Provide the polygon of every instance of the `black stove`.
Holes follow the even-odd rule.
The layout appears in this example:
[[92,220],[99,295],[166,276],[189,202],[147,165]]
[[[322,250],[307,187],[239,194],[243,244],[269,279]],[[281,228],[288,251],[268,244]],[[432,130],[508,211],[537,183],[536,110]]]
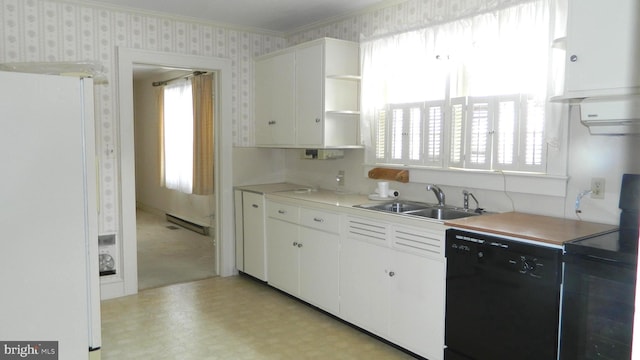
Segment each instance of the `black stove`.
[[565,253],[570,254],[592,257],[596,260],[608,261],[613,263],[617,263],[621,266],[629,265],[635,268],[637,264],[638,256],[638,233],[632,234],[619,231],[615,231],[600,236],[573,241],[565,244]]
[[560,360],[609,359],[616,360],[630,359],[635,303],[635,287],[639,233],[638,229],[640,202],[640,175],[632,174],[623,174],[619,206],[621,210],[619,230],[591,238],[576,240],[565,244],[563,284],[563,300],[561,320]]

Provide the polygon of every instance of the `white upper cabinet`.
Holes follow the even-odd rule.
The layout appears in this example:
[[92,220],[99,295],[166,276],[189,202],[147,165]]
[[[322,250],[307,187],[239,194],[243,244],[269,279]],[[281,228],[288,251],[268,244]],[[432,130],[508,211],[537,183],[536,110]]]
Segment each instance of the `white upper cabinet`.
[[270,147],[317,148],[342,148],[359,147],[358,131],[360,115],[359,110],[359,47],[357,43],[334,39],[324,38],[302,44],[257,58],[256,63],[256,99],[255,103],[256,145]]
[[569,0],[566,47],[565,89],[562,98],[581,98],[599,96],[613,96],[640,93],[640,0],[618,0],[614,2],[603,0]]
[[294,109],[295,87],[293,69],[295,65],[295,55],[291,53],[280,53],[256,62],[256,77],[255,81],[256,91],[256,119],[255,123],[256,137],[256,143],[260,145],[264,144],[279,145],[289,144],[295,135],[294,120]]

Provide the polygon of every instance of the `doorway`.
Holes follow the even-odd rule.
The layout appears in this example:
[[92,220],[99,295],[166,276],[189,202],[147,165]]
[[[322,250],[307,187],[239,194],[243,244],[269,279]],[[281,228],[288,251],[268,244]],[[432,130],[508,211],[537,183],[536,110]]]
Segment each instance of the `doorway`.
[[133,85],[133,73],[135,64],[182,69],[198,69],[215,72],[218,76],[217,102],[218,108],[215,118],[215,185],[215,217],[213,229],[215,244],[215,273],[222,276],[229,276],[235,274],[233,238],[234,233],[232,212],[221,212],[220,209],[233,207],[232,191],[231,126],[231,60],[225,59],[122,48],[118,48],[118,72],[120,157],[119,168],[121,188],[120,192],[120,231],[122,263],[122,277],[120,282],[115,281],[108,284],[102,284],[103,298],[118,297],[137,293],[138,289],[135,182],[135,160]]
[[[167,86],[179,87],[186,86],[193,90],[193,97],[216,99],[216,73],[143,64],[134,64],[133,75],[134,105],[135,165],[138,290],[203,279],[215,275],[214,233],[209,231],[215,226],[215,197],[213,193],[213,176],[201,176],[200,187],[192,192],[191,186],[182,191],[170,189],[163,185],[164,169],[163,142],[167,135],[176,135],[175,131],[167,134],[161,120],[163,111],[160,100]],[[183,146],[176,144],[176,149],[181,152],[191,147],[192,151],[181,155],[178,162],[183,163],[193,152],[194,134],[200,134],[209,145],[215,131],[207,120],[208,137],[194,129],[190,130],[193,135],[185,137]],[[200,92],[201,87],[188,85],[197,78],[206,77],[208,86]],[[206,113],[212,121],[215,107],[212,100],[203,103],[206,108]],[[180,115],[180,126],[193,127],[191,120]],[[213,149],[206,148],[207,163],[212,164]],[[182,173],[193,174],[193,169],[187,169]],[[215,176],[210,168],[204,170],[210,173]],[[183,111],[192,110],[193,104]]]

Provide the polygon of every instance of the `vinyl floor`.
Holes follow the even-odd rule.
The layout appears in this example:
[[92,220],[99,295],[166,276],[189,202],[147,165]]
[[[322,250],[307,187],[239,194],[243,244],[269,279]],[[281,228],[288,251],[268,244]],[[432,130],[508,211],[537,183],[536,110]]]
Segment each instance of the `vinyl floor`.
[[216,277],[144,290],[135,295],[102,301],[102,360],[140,359],[170,360],[177,359],[247,359],[412,359],[413,357],[328,315],[247,276],[235,276],[226,278]]

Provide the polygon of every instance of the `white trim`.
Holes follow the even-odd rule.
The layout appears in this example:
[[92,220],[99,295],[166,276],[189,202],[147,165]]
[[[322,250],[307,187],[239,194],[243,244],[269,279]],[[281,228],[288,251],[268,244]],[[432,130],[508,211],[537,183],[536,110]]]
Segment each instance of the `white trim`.
[[120,227],[120,236],[123,252],[121,260],[123,271],[123,287],[109,286],[108,289],[117,289],[123,293],[117,294],[109,293],[103,294],[103,298],[107,298],[134,294],[138,292],[137,273],[137,254],[135,196],[135,159],[133,119],[133,64],[142,64],[214,71],[218,71],[220,75],[218,83],[219,107],[215,122],[215,141],[216,145],[215,158],[216,220],[215,230],[216,248],[216,273],[224,277],[235,274],[234,238],[233,217],[232,212],[220,210],[233,208],[232,179],[231,82],[231,60],[227,59],[142,50],[117,47],[119,119],[118,120],[119,141]]

